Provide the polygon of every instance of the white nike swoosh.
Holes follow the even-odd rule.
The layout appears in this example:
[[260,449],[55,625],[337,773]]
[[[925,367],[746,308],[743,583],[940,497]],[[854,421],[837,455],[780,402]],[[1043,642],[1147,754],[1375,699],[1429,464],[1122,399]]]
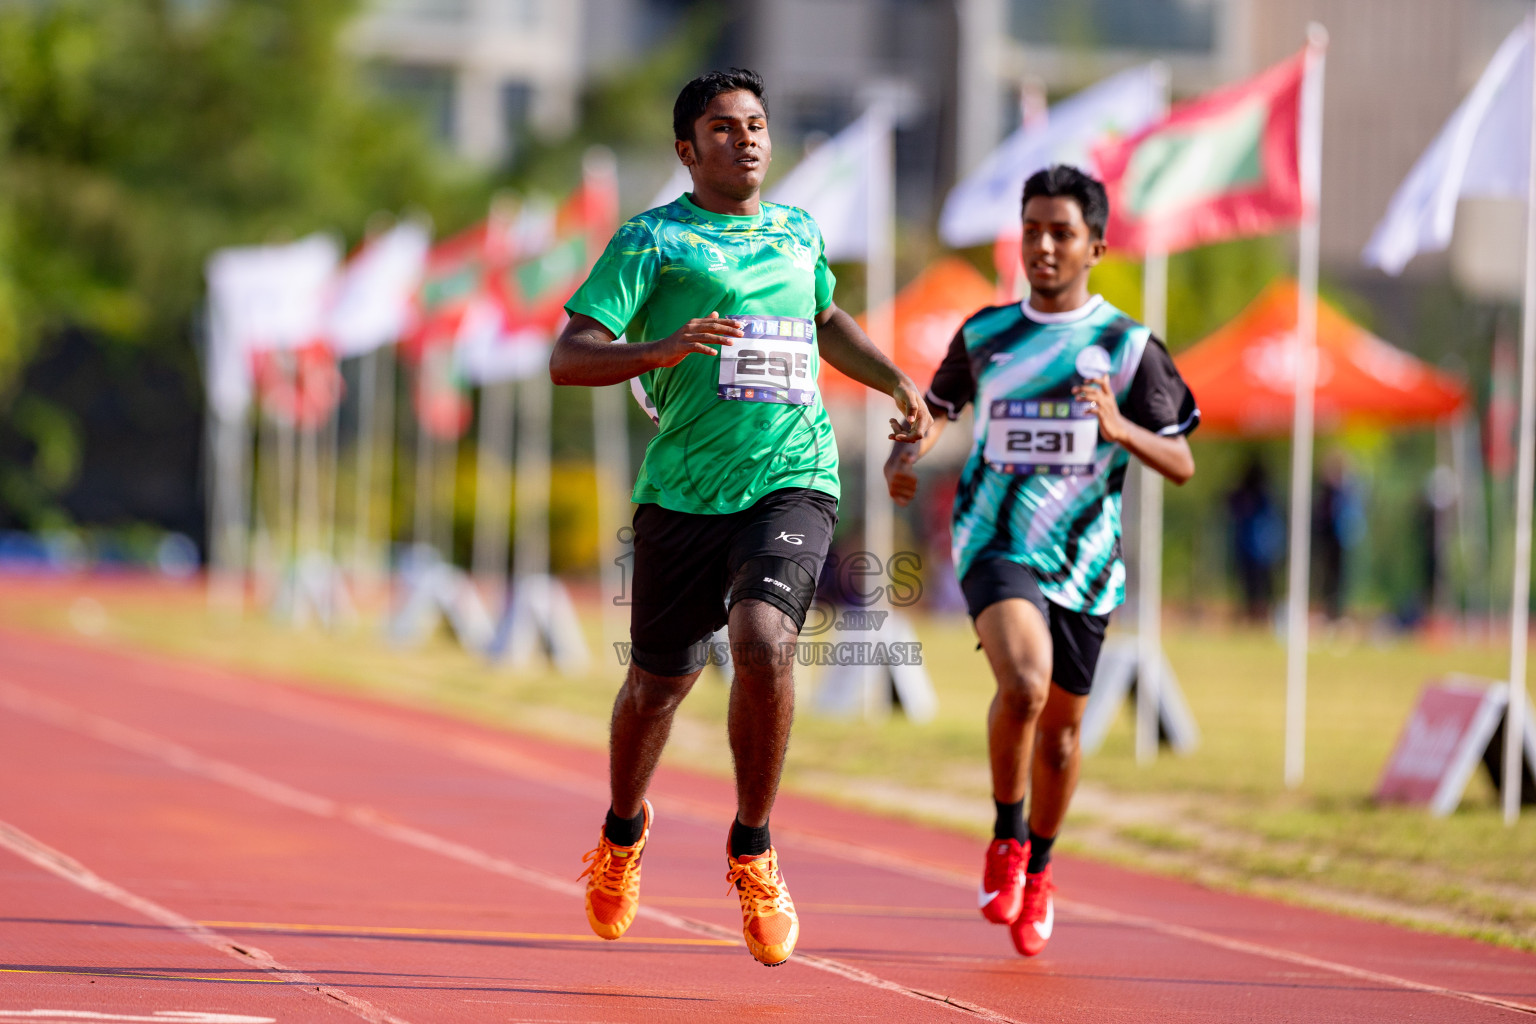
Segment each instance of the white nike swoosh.
[[978,908],[983,908],[986,906],[998,896],[1000,891],[989,892],[985,890],[984,883],[978,885]]
[[1054,908],[1053,899],[1048,897],[1046,915],[1043,922],[1034,922],[1033,926],[1039,937],[1043,940],[1048,940],[1051,936],[1053,930],[1054,914]]

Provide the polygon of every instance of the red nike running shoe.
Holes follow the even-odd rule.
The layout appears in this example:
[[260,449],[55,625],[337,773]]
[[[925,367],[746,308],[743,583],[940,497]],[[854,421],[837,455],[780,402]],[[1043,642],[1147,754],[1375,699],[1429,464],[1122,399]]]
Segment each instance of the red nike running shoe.
[[1027,874],[1023,899],[1023,906],[1018,916],[1010,926],[1010,935],[1018,952],[1027,957],[1038,955],[1044,948],[1052,934],[1054,922],[1053,895],[1055,888],[1052,878],[1051,867],[1048,863],[1039,874]]
[[1025,867],[1029,853],[1029,842],[1021,844],[1017,839],[995,840],[987,849],[983,878],[978,890],[978,906],[983,916],[993,923],[1010,924],[1019,916],[1025,884]]

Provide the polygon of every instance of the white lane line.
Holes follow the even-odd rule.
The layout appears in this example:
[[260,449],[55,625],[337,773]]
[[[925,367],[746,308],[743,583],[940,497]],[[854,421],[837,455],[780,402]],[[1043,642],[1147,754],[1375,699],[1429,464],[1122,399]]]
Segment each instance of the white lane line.
[[[185,772],[225,784],[261,798],[318,817],[344,821],[383,837],[580,900],[586,891],[582,885],[386,818],[371,807],[339,802],[302,791],[233,764],[199,754],[175,742],[40,695],[11,683],[0,682],[0,706],[177,767]],[[807,954],[790,961],[861,984],[1001,1024],[1024,1024],[997,1012],[956,999],[892,982],[831,958]],[[684,932],[741,943],[741,939],[728,929],[643,905],[638,915]],[[193,929],[215,934],[192,921],[175,916]],[[394,1018],[380,1017],[381,1021],[399,1024]]]
[[285,966],[260,949],[228,938],[159,904],[108,881],[67,855],[45,844],[6,822],[0,820],[0,846],[43,869],[89,892],[117,903],[193,940],[218,951],[248,967],[254,966],[319,997],[333,1001],[372,1024],[409,1024],[403,1020],[358,997],[319,982],[314,978]]
[[1108,923],[1144,927],[1164,934],[1202,942],[1235,952],[1259,956],[1337,973],[1362,980],[1460,1000],[1536,1016],[1536,1007],[1511,1000],[1429,984],[1262,945],[1201,930],[1127,914],[1073,901],[1062,902],[1089,917]]
[[[606,785],[596,779],[486,739],[449,730],[413,730],[391,716],[253,682],[239,675],[209,670],[216,683],[146,675],[135,680],[141,684],[180,691],[329,728],[346,730],[376,739],[398,741],[602,801],[607,799]],[[1121,912],[1077,900],[1059,900],[1063,907],[1104,922],[1134,927],[1279,962],[1302,965],[1356,979],[1536,1015],[1536,1005],[1425,983],[1197,929]],[[798,847],[858,864],[972,890],[975,877],[949,868],[791,828],[775,828],[776,838]],[[668,796],[669,816],[710,827],[722,817],[713,804],[687,797]]]

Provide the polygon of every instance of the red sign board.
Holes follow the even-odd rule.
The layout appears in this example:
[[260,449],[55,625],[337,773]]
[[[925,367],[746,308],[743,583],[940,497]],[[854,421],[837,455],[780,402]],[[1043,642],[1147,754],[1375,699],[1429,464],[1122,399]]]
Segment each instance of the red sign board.
[[1376,801],[1426,805],[1434,815],[1446,815],[1453,811],[1501,723],[1508,698],[1506,685],[1463,677],[1455,677],[1424,687],[1374,792]]

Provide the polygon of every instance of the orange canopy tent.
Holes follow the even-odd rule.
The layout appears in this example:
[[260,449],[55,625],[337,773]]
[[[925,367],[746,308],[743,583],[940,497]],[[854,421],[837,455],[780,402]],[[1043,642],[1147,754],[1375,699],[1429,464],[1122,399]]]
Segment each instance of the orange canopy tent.
[[[1174,357],[1180,372],[1196,396],[1202,415],[1202,432],[1231,436],[1271,436],[1288,434],[1292,427],[1297,355],[1297,285],[1293,279],[1274,282],[1231,322],[1203,341]],[[1442,421],[1461,411],[1468,403],[1465,388],[1458,380],[1377,338],[1320,299],[1317,332],[1316,424],[1320,431],[1355,425],[1406,426]]]
[[[894,303],[895,341],[894,361],[922,388],[926,387],[960,325],[973,313],[994,301],[995,287],[967,262],[956,257],[945,257],[930,265],[896,296]],[[823,361],[818,384],[825,399],[833,400],[861,400],[868,389],[847,377]],[[859,323],[867,330],[867,318],[860,316]]]

